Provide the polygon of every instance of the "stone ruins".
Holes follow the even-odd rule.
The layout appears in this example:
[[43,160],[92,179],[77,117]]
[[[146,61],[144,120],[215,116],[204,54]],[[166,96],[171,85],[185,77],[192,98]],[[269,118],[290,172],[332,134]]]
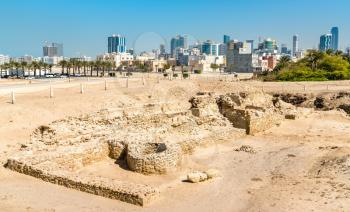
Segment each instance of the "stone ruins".
[[[143,206],[156,199],[160,192],[159,187],[141,182],[137,183],[124,179],[116,179],[99,175],[98,171],[85,175],[81,170],[110,160],[114,161],[112,168],[124,164],[128,171],[143,175],[165,175],[176,172],[183,163],[182,159],[185,154],[191,154],[197,147],[210,145],[219,141],[218,137],[228,137],[232,138],[261,132],[274,126],[285,118],[294,119],[303,111],[290,104],[285,103],[278,98],[264,93],[232,93],[224,95],[217,95],[213,93],[201,93],[189,100],[191,105],[190,110],[178,110],[167,104],[159,104],[145,105],[141,108],[132,108],[104,110],[96,113],[77,117],[71,117],[53,122],[47,126],[42,126],[33,132],[29,145],[24,146],[17,154],[8,159],[7,168],[28,175],[39,178],[45,181],[97,195],[119,200],[133,204]],[[195,182],[210,178],[218,172],[212,171],[207,173],[195,173],[188,178]]]

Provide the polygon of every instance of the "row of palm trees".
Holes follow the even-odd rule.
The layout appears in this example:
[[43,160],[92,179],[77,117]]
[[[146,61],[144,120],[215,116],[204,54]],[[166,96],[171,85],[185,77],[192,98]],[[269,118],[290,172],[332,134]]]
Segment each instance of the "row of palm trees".
[[[20,70],[22,73],[23,78],[25,76],[30,75],[31,71],[33,72],[35,77],[38,75],[38,71],[39,72],[39,76],[42,76],[42,72],[43,70],[45,74],[49,71],[51,74],[53,66],[52,64],[48,64],[41,61],[37,62],[38,61],[34,61],[30,63],[24,61],[20,62],[11,61],[11,62],[0,65],[0,77],[3,77],[3,71],[6,70],[15,70],[16,72],[16,77],[19,78],[20,76]],[[27,70],[27,75],[26,73]]]
[[112,72],[118,71],[116,65],[114,61],[104,61],[100,60],[92,61],[85,61],[75,60],[73,59],[68,61],[67,60],[63,60],[59,62],[59,66],[61,67],[61,74],[71,76],[71,75],[76,76],[78,73],[78,75],[89,76],[93,76],[94,71],[95,72],[95,76],[105,76],[106,72],[108,75]]
[[[92,76],[95,72],[95,76],[103,76],[117,70],[115,62],[111,61],[99,61],[101,60],[93,61],[83,61],[73,59],[69,60],[64,60],[60,61],[58,65],[61,67],[61,74],[69,76]],[[45,63],[41,61],[34,61],[30,63],[24,61],[20,62],[11,61],[11,62],[0,65],[0,77],[3,77],[4,70],[15,70],[16,76],[18,78],[27,76],[31,76],[32,72],[34,77],[42,77],[42,72],[45,75],[52,72],[53,65],[51,64]]]

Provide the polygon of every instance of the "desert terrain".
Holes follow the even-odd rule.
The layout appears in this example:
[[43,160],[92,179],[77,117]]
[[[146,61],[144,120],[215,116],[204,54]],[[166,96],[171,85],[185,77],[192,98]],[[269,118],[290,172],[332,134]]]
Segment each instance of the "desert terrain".
[[[135,76],[129,78],[105,79],[81,79],[53,81],[22,81],[0,80],[0,211],[350,211],[350,119],[349,115],[350,95],[346,92],[350,91],[350,81],[313,83],[266,83],[255,81],[238,81],[230,76],[222,76],[194,77],[186,80],[178,79],[169,80],[155,75]],[[117,163],[110,158],[73,170],[74,174],[78,177],[94,175],[99,177],[155,187],[161,194],[148,204],[140,206],[58,185],[8,168],[9,159],[21,152],[36,150],[35,133],[41,126],[60,127],[68,125],[73,132],[81,124],[76,117],[84,117],[88,120],[101,116],[124,117],[129,117],[118,130],[107,127],[87,129],[95,132],[99,130],[111,137],[118,137],[122,134],[129,139],[143,139],[150,133],[150,140],[164,139],[181,143],[185,136],[199,135],[198,145],[186,154],[182,155],[181,164],[175,170],[168,173],[147,175],[129,170],[127,164]],[[183,129],[175,131],[167,126],[168,122],[186,119],[190,123],[198,123],[197,117],[193,115],[194,102],[189,101],[200,93],[225,98],[227,94],[233,93],[237,96],[257,93],[265,98],[278,98],[283,106],[278,111],[283,119],[263,130],[247,134],[240,129],[231,126],[225,116],[219,114],[223,108],[212,110],[221,116],[212,122],[197,125],[189,124]],[[186,176],[193,171],[204,171],[214,168],[219,173],[217,177],[198,183],[189,183]],[[154,114],[166,114],[166,118],[160,117],[162,124],[153,120]],[[262,107],[265,114],[264,100],[260,100],[255,107]],[[15,104],[11,103],[11,91],[16,93]],[[164,137],[158,138],[159,129],[164,129]],[[294,114],[286,113],[286,108],[294,110]],[[201,140],[210,140],[205,144],[201,145]],[[50,98],[50,85],[54,95]],[[150,104],[155,112],[147,109]],[[139,123],[138,117],[146,119]],[[174,114],[180,114],[170,118]]]

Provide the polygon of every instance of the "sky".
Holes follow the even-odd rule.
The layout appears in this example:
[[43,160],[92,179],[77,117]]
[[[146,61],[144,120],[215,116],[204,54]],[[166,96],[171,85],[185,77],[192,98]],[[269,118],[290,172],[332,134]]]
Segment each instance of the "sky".
[[158,48],[160,44],[166,44],[168,50],[171,37],[181,33],[189,36],[191,42],[211,39],[220,43],[224,34],[230,35],[232,39],[244,40],[253,39],[257,42],[259,37],[265,38],[270,37],[277,40],[279,45],[286,44],[291,47],[293,34],[299,34],[301,42],[300,44],[303,49],[318,47],[320,34],[327,34],[332,26],[338,26],[340,30],[340,48],[350,47],[350,0],[207,0],[1,0],[0,9],[0,54],[5,54],[16,57],[27,54],[35,56],[42,56],[42,47],[45,41],[63,43],[65,56],[72,57],[83,55],[92,56],[103,53],[107,51],[107,37],[113,34],[120,34],[126,36],[128,48],[133,48],[138,52]]

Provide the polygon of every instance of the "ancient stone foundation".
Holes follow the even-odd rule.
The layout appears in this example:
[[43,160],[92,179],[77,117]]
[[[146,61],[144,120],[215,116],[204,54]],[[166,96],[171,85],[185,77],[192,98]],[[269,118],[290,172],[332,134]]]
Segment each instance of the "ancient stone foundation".
[[142,145],[138,144],[134,144],[128,145],[127,156],[127,163],[129,168],[133,171],[144,174],[165,174],[173,170],[180,164],[182,155],[181,152],[181,147],[177,144],[153,143],[147,143]]
[[42,154],[36,154],[30,151],[25,151],[9,159],[6,167],[12,170],[41,179],[48,182],[79,190],[85,192],[119,200],[133,204],[143,206],[149,203],[156,198],[159,194],[158,190],[150,186],[140,184],[136,184],[99,177],[87,177],[77,175],[71,170],[76,170],[84,166],[104,159],[108,154],[107,146],[100,142],[99,143],[89,144],[78,147],[71,147],[70,152],[65,148],[60,148],[56,151],[47,152]]

